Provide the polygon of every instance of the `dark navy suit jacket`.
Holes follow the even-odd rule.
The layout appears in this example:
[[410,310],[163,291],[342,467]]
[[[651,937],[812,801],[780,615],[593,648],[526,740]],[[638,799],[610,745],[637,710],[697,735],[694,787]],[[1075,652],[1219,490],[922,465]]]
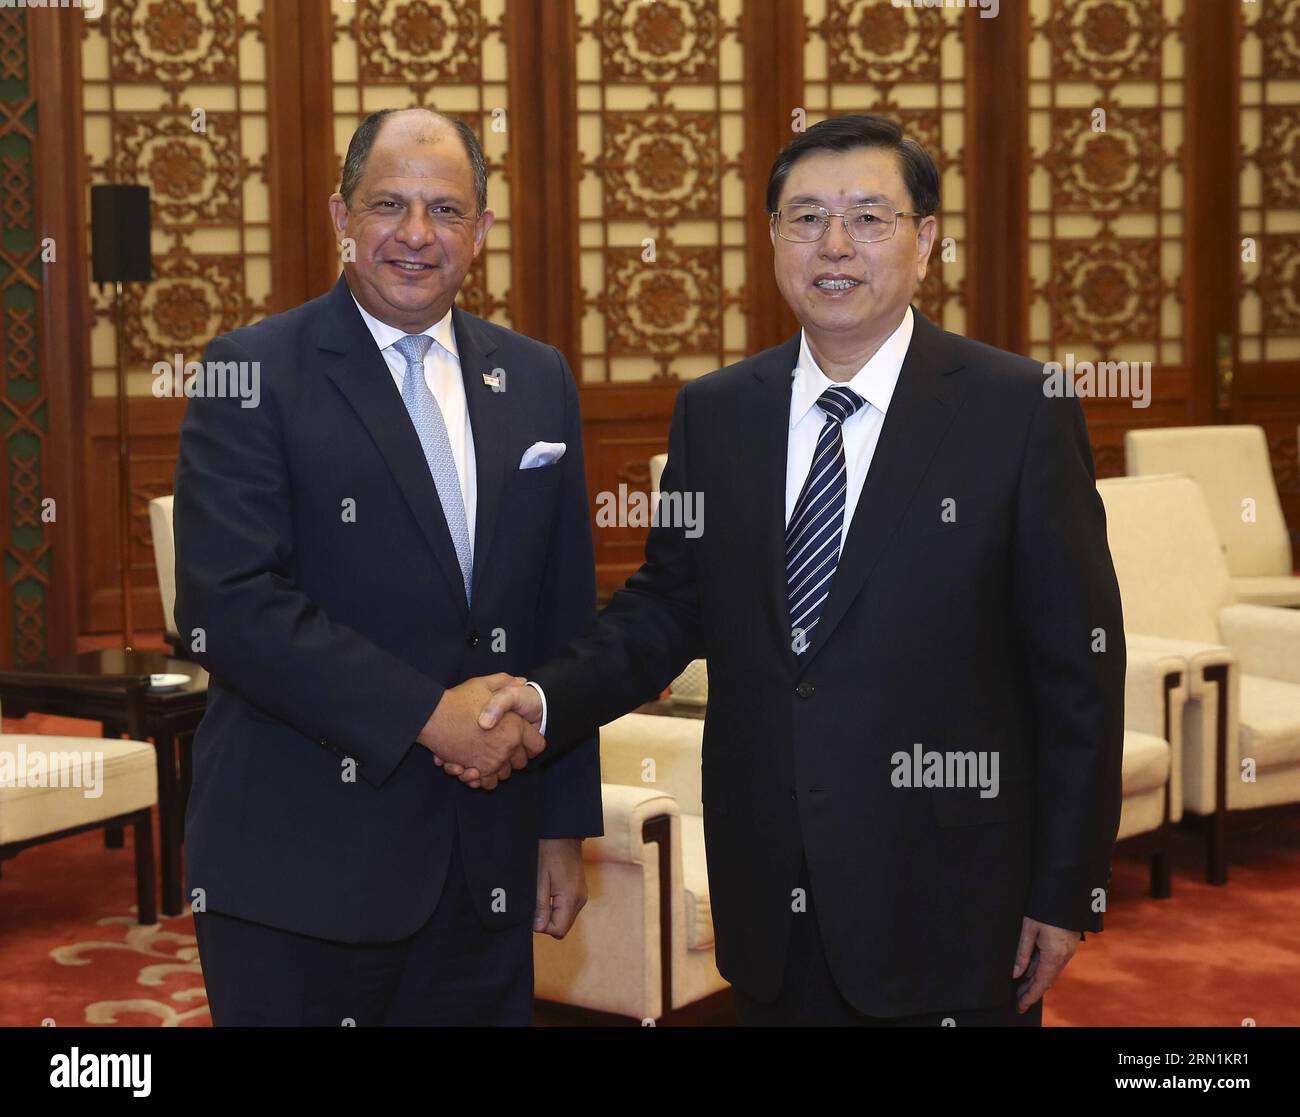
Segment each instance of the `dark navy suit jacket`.
[[[703,494],[702,532],[667,523],[650,530],[644,565],[603,612],[594,635],[533,674],[547,695],[549,746],[559,748],[656,694],[692,657],[707,656],[710,694],[703,743],[703,806],[717,963],[722,974],[753,996],[770,1000],[781,986],[802,856],[806,856],[827,958],[841,991],[861,1013],[885,1017],[998,1005],[1011,1000],[1012,968],[1023,916],[1068,929],[1099,930],[1120,812],[1125,652],[1121,607],[1083,414],[1077,399],[1045,397],[1041,364],[940,330],[919,314],[823,612],[804,655],[794,654],[785,576],[784,509],[791,384],[800,338],[691,382],[678,395],[661,492]],[[985,799],[977,787],[896,786],[896,753],[911,755],[919,742],[927,752],[998,756],[1000,793]]]
[[[186,819],[187,887],[211,910],[318,937],[355,942],[389,941],[414,933],[432,914],[442,890],[456,831],[476,910],[485,926],[516,925],[534,912],[538,838],[595,836],[602,832],[598,751],[594,733],[562,756],[545,754],[490,792],[472,790],[444,773],[415,739],[449,685],[501,670],[522,675],[589,627],[595,612],[594,564],[578,402],[573,377],[559,351],[454,308],[453,321],[474,440],[477,486],[472,608],[467,606],[457,559],[422,447],[387,366],[341,277],[331,293],[211,341],[205,360],[259,362],[260,404],[246,409],[234,398],[192,398],[182,426],[175,486],[178,629],[211,675],[208,706],[194,745],[193,788]],[[568,444],[559,463],[521,471],[523,451],[538,440]],[[506,374],[496,391],[482,377],[496,369]]]

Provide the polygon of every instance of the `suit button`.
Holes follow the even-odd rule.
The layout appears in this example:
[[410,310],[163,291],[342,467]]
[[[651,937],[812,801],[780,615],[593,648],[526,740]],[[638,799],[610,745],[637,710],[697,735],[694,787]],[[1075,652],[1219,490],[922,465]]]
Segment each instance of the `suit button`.
[[802,698],[808,698],[813,695],[815,688],[813,684],[806,682],[802,682],[796,688],[797,695]]
[[467,635],[467,644],[471,647],[476,647],[480,640],[479,634],[476,632],[472,632]]
[[327,747],[331,747],[327,739],[322,738],[319,741],[319,745]]

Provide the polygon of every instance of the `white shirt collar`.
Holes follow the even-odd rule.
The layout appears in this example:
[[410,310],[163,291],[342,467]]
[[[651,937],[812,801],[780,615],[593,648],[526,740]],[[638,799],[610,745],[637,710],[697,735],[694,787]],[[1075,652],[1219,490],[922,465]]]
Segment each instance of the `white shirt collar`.
[[801,331],[800,352],[793,376],[790,424],[791,430],[799,424],[826,389],[837,383],[843,383],[883,414],[887,412],[913,332],[914,318],[910,304],[899,325],[859,371],[847,382],[832,381],[817,364],[808,345],[806,333]]
[[[383,351],[405,336],[405,332],[374,317],[358,302],[353,293],[352,297],[379,349]],[[452,312],[450,307],[445,317],[421,332],[431,337],[448,352],[458,359],[458,354],[452,321]]]

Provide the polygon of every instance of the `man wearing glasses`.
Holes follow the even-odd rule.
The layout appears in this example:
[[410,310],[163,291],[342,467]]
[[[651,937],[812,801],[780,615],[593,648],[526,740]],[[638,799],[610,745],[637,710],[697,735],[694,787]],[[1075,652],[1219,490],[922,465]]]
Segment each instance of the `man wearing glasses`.
[[935,241],[939,175],[925,150],[878,116],[847,116],[818,123],[786,144],[772,168],[767,199],[777,285],[804,328],[784,344],[686,385],[677,398],[661,491],[704,494],[707,517],[697,538],[666,522],[651,528],[643,566],[603,612],[594,633],[489,702],[482,726],[509,709],[535,721],[554,750],[658,693],[693,657],[707,657],[711,682],[701,770],[717,966],[734,985],[739,1019],[748,1024],[1040,1024],[1043,995],[1077,949],[1082,931],[1100,930],[1120,809],[1124,648],[1120,604],[1082,411],[1073,397],[1046,397],[1040,364],[942,331],[910,305]]

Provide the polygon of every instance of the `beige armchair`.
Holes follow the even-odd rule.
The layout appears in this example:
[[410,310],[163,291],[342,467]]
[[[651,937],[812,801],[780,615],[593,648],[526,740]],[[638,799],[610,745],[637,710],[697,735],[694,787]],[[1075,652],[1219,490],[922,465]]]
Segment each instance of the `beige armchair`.
[[146,742],[113,739],[0,733],[0,864],[31,847],[91,830],[131,826],[133,831],[138,923],[157,923],[152,811],[157,799],[157,780],[154,747]]
[[[629,713],[600,730],[605,836],[583,843],[590,900],[571,932],[562,940],[534,937],[537,999],[640,1020],[681,1020],[687,1007],[703,1009],[728,987],[715,965],[701,802],[700,766],[704,721]],[[1187,688],[1183,655],[1130,646],[1127,665],[1120,849],[1150,856],[1152,896],[1170,896],[1168,847],[1171,825],[1182,816],[1182,724]]]
[[659,492],[661,478],[668,459],[667,453],[652,456],[649,460],[650,477],[652,498]]
[[1265,432],[1259,426],[1216,426],[1131,430],[1124,436],[1128,475],[1186,474],[1195,479],[1203,491],[1218,539],[1222,545],[1235,596],[1240,603],[1300,607],[1300,577],[1292,576],[1292,551],[1271,465]]
[[698,1011],[729,987],[714,964],[713,933],[704,846],[700,775],[703,720],[629,714],[601,728],[601,751],[605,836],[584,842],[589,897],[587,905],[564,940],[534,935],[535,991],[539,1000],[646,1021],[679,1021],[688,1006]]
[[1166,899],[1171,893],[1169,850],[1171,827],[1182,818],[1182,718],[1188,695],[1185,664],[1182,656],[1158,649],[1147,649],[1128,640],[1125,692],[1124,745],[1122,768],[1123,799],[1117,842],[1118,848],[1150,855],[1151,896]]
[[187,647],[178,633],[175,618],[176,583],[175,576],[175,553],[173,519],[173,495],[169,494],[149,500],[149,511],[152,542],[158,583],[164,616],[164,636],[179,658],[191,659]]
[[1207,879],[1216,884],[1227,880],[1226,842],[1231,813],[1292,806],[1300,801],[1300,613],[1264,606],[1238,604],[1208,507],[1197,483],[1185,474],[1108,479],[1097,484],[1107,510],[1109,543],[1120,585],[1126,629],[1134,635],[1129,646],[1181,656],[1186,664],[1188,700],[1183,720],[1183,798],[1186,811],[1200,820],[1207,833]]
[[[707,665],[705,659],[698,659],[691,662],[683,672],[669,685],[669,692],[674,699],[687,705],[704,706],[707,701]],[[657,504],[661,478],[669,456],[665,453],[651,457],[649,466],[652,502]]]

